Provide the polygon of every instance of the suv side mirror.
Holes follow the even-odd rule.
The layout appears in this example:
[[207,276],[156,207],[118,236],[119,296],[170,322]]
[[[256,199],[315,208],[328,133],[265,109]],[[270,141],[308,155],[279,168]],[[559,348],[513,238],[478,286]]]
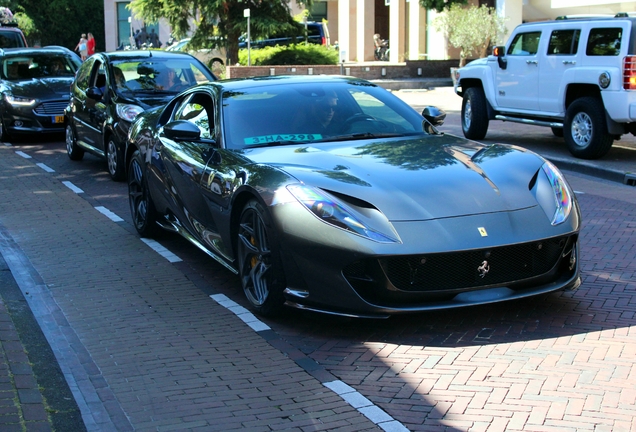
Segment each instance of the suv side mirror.
[[493,54],[497,59],[499,67],[504,70],[507,69],[507,60],[505,57],[505,46],[497,46],[493,48]]

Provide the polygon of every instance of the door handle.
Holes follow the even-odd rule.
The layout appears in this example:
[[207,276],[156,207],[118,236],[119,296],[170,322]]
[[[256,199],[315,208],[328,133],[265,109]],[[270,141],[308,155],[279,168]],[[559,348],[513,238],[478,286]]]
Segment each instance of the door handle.
[[570,60],[564,60],[562,63],[565,65],[572,65],[576,64],[576,61]]
[[538,61],[536,60],[526,60],[526,63],[529,65],[537,65],[538,63]]

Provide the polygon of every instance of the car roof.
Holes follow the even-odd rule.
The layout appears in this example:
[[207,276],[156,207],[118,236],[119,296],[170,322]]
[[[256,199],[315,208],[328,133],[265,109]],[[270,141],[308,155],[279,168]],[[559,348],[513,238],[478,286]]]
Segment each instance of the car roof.
[[46,47],[28,47],[6,48],[0,48],[0,55],[19,55],[44,54],[74,54],[72,51],[64,47],[56,46],[48,46]]
[[104,52],[96,54],[105,57],[112,61],[123,60],[145,59],[152,58],[164,59],[167,58],[186,58],[191,59],[196,58],[185,52],[158,50],[132,50],[128,51],[120,51]]
[[377,87],[377,85],[363,79],[349,76],[331,75],[281,75],[277,76],[268,76],[244,78],[229,79],[202,84],[202,86],[210,85],[219,86],[226,90],[239,90],[243,88],[259,87],[262,86],[304,83],[343,83],[362,84],[369,86]]
[[592,15],[588,14],[578,15],[568,15],[558,16],[555,20],[541,21],[537,21],[522,23],[521,26],[540,25],[550,25],[556,23],[561,23],[573,21],[574,22],[589,22],[612,21],[623,21],[627,20],[632,22],[636,21],[636,17],[631,13],[618,13],[614,15]]

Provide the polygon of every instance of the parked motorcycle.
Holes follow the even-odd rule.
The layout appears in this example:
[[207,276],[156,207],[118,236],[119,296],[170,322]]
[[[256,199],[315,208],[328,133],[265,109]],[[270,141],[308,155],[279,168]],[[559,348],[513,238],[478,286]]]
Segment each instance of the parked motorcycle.
[[374,42],[375,48],[374,53],[374,57],[376,61],[389,61],[389,51],[390,53],[389,44],[389,39],[381,39],[380,34],[374,34]]

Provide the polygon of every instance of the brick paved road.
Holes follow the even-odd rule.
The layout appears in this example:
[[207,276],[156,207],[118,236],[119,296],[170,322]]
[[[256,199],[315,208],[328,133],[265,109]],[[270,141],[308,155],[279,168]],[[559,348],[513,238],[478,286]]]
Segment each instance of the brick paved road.
[[[91,426],[116,425],[121,431],[132,427],[145,430],[177,428],[228,429],[232,427],[295,428],[302,430],[344,428],[355,430],[377,427],[320,384],[326,377],[343,381],[411,430],[532,430],[636,431],[636,271],[636,197],[635,188],[568,173],[583,209],[582,254],[584,283],[579,290],[498,305],[393,318],[381,321],[353,320],[290,311],[286,318],[265,321],[273,330],[257,335],[206,295],[219,292],[244,305],[238,281],[223,268],[176,237],[166,236],[160,242],[185,261],[171,265],[141,244],[125,222],[115,224],[93,208],[103,202],[126,220],[126,202],[112,200],[104,195],[80,198],[58,183],[66,174],[49,174],[0,147],[0,166],[3,174],[0,205],[0,222],[6,226],[41,276],[58,309],[48,313],[71,330],[63,335],[75,343],[77,369],[82,369],[94,388],[77,383],[86,400],[79,404],[96,416],[87,420]],[[109,184],[110,196],[116,188],[124,198],[125,185]]]

